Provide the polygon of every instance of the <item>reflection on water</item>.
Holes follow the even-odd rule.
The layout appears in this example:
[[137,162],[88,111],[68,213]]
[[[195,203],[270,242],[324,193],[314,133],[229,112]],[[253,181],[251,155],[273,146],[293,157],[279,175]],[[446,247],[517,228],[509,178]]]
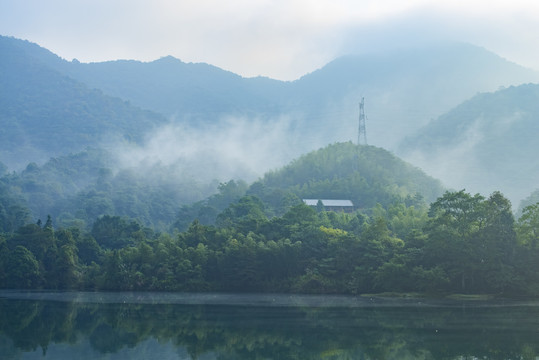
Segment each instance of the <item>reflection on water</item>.
[[0,295],[0,358],[6,359],[304,359],[535,359],[539,351],[539,304],[529,303],[457,302],[419,302],[415,300],[382,300],[348,297],[323,297],[267,295],[164,294],[42,293],[22,293],[3,291]]

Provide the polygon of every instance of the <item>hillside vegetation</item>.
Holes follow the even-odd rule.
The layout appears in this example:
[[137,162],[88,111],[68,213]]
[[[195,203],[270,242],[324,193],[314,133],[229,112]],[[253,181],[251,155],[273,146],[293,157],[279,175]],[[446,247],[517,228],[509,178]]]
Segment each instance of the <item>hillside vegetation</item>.
[[432,201],[443,192],[440,182],[428,176],[419,169],[403,161],[386,150],[372,146],[358,146],[349,142],[345,143],[336,143],[302,156],[280,170],[269,172],[259,182],[264,186],[268,188],[284,189],[292,192],[301,198],[350,199],[358,208],[371,208],[378,203],[385,206],[396,200],[419,196],[423,198],[428,202]]
[[499,192],[487,197],[460,192],[446,192],[427,209],[396,202],[386,209],[378,207],[369,215],[359,211],[352,214],[318,211],[299,202],[281,216],[269,218],[265,215],[265,203],[253,196],[243,196],[220,213],[215,226],[201,224],[195,220],[186,231],[171,236],[165,233],[157,234],[133,220],[106,215],[97,219],[90,230],[81,231],[76,228],[54,228],[49,217],[45,223],[28,224],[0,237],[0,288],[107,290],[223,291],[362,294],[377,292],[419,292],[440,295],[451,293],[514,295],[537,295],[539,288],[537,265],[539,261],[539,249],[536,235],[539,230],[539,209],[537,205],[526,208],[518,223],[514,221],[509,202]]
[[[16,230],[22,221],[43,219],[51,215],[56,226],[73,226],[83,229],[89,228],[97,218],[106,215],[114,215],[125,216],[136,219],[145,225],[157,230],[167,229],[176,218],[179,207],[203,199],[216,191],[216,184],[201,183],[189,177],[178,177],[170,167],[156,165],[150,168],[119,168],[113,156],[105,150],[89,149],[79,153],[60,157],[52,158],[42,166],[32,163],[20,172],[7,173],[0,178],[0,231],[10,232]],[[8,209],[13,207],[25,209],[26,216],[18,221],[10,218],[13,211]],[[7,215],[3,221],[1,216],[3,212]]]
[[[205,200],[182,208],[174,226],[179,229],[185,229],[192,220],[198,219],[205,224],[214,224],[218,215],[233,200],[244,194],[254,196],[263,202],[266,216],[281,216],[293,205],[305,198],[324,199],[342,199],[351,200],[358,209],[368,212],[378,204],[385,207],[395,203],[405,202],[409,205],[424,206],[444,192],[439,181],[429,177],[420,170],[405,162],[383,149],[370,146],[358,146],[348,142],[346,143],[336,143],[304,155],[280,169],[266,173],[262,178],[245,189],[241,182],[230,182],[220,187],[220,193]],[[222,201],[229,198],[229,202]]]
[[174,167],[156,165],[150,168],[138,167],[119,169],[111,154],[103,150],[91,149],[75,154],[51,159],[42,166],[31,163],[23,171],[4,174],[0,179],[6,219],[0,224],[5,231],[15,231],[20,224],[7,219],[8,208],[15,205],[27,209],[24,221],[51,216],[57,226],[77,226],[83,228],[90,226],[99,217],[105,215],[115,215],[138,219],[143,225],[159,230],[167,230],[171,225],[183,231],[193,220],[198,219],[205,224],[214,224],[220,212],[246,194],[258,197],[266,204],[266,216],[281,215],[302,198],[327,198],[352,200],[357,207],[367,211],[379,204],[385,207],[393,203],[405,200],[408,204],[425,205],[443,192],[441,184],[383,149],[367,146],[357,146],[350,143],[337,143],[303,156],[281,169],[267,174],[258,181],[250,185],[241,180],[205,184],[189,177],[176,176]]

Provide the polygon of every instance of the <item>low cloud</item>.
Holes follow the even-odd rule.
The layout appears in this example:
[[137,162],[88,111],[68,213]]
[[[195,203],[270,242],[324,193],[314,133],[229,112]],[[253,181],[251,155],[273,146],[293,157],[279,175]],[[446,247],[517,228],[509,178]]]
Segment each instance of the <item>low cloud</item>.
[[253,181],[268,171],[282,166],[299,154],[299,150],[294,148],[290,117],[284,116],[269,121],[255,118],[226,117],[217,123],[196,127],[183,124],[169,124],[148,135],[144,145],[124,144],[117,146],[114,150],[121,168],[138,168],[141,172],[156,166],[170,168],[172,176],[181,179],[189,178],[201,183],[239,179]]

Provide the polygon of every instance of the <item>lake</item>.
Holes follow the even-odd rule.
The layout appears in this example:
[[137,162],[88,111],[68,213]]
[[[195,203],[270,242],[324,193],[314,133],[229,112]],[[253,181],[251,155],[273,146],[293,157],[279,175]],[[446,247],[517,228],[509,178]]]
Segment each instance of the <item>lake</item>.
[[0,291],[0,359],[7,359],[221,359],[528,359],[537,359],[539,355],[539,303],[532,301],[450,301],[415,299],[389,299],[343,296],[331,296],[220,294],[40,292]]

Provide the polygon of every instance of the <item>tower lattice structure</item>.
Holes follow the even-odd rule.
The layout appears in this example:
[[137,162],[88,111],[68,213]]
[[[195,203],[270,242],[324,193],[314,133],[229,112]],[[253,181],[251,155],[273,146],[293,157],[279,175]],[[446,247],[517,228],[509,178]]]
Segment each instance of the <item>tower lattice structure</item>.
[[358,145],[367,145],[366,124],[366,118],[364,108],[364,97],[362,97],[361,101],[359,104],[359,119],[358,138],[358,142],[357,140]]

